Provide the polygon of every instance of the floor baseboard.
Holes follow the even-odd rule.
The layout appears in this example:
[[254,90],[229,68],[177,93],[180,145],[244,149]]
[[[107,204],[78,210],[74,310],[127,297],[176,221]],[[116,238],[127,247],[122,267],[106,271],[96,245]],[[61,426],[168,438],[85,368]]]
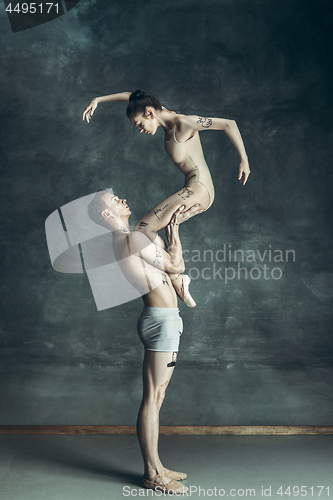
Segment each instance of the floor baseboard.
[[[333,435],[333,426],[160,426],[160,435],[285,435]],[[0,425],[0,435],[11,435],[15,434],[26,435],[131,435],[136,434],[136,426],[124,425],[126,426],[91,425]]]

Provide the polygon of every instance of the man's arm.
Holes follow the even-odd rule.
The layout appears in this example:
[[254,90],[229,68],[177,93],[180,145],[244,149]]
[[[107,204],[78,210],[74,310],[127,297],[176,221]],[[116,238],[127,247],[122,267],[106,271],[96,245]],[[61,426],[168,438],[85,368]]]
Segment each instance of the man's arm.
[[185,265],[182,256],[182,252],[177,225],[172,225],[175,227],[171,229],[172,236],[170,240],[172,244],[168,251],[164,250],[161,246],[157,245],[150,240],[145,234],[135,231],[129,235],[130,246],[131,254],[136,254],[145,260],[149,264],[156,268],[171,274],[177,274],[183,272],[185,268]]
[[165,229],[168,243],[168,251],[155,244],[143,233],[135,231],[129,235],[130,239],[131,252],[140,255],[145,261],[154,266],[171,274],[177,274],[182,273],[185,269],[185,264],[182,255],[182,247],[179,235],[179,224],[187,220],[197,214],[204,210],[198,208],[198,204],[184,211],[185,206],[180,206],[174,213]]
[[182,247],[179,235],[179,223],[174,222],[178,219],[174,216],[178,213],[176,212],[171,219],[170,223],[164,228],[166,233],[168,244],[168,252],[173,262],[177,265],[181,266],[181,271],[177,272],[184,272],[185,268],[185,265],[182,254]]

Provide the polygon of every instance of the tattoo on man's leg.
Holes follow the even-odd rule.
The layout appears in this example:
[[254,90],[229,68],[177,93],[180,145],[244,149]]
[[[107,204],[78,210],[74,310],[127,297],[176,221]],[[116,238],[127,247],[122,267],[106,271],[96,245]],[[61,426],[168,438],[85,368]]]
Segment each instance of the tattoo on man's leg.
[[176,363],[177,353],[178,352],[173,352],[172,355],[172,361],[167,364],[167,367],[174,367]]
[[153,209],[153,211],[156,217],[160,220],[160,218],[157,214],[157,213],[162,212],[167,206],[168,208],[168,204],[166,204],[163,208],[159,209]]

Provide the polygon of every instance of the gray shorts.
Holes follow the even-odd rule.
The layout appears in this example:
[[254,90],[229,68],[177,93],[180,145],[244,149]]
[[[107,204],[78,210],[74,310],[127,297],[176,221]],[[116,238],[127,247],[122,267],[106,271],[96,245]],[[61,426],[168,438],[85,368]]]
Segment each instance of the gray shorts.
[[183,328],[182,318],[180,317],[178,308],[164,308],[145,306],[141,315],[138,321],[137,328],[139,336],[146,350],[169,352],[178,352],[179,348],[180,335],[182,334]]

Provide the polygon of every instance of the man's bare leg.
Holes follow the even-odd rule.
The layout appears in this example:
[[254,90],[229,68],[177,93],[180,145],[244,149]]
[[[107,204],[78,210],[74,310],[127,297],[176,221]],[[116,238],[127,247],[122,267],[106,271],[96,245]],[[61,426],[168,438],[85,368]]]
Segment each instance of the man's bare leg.
[[[168,385],[172,375],[177,354],[170,352],[159,352],[146,350],[144,359],[143,370],[143,397],[139,412],[137,426],[137,433],[144,461],[144,478],[150,480],[165,470],[159,457],[158,448],[159,426],[159,412],[165,396],[165,391]],[[172,486],[185,493],[187,488],[169,478],[166,474],[157,478],[158,484]]]

